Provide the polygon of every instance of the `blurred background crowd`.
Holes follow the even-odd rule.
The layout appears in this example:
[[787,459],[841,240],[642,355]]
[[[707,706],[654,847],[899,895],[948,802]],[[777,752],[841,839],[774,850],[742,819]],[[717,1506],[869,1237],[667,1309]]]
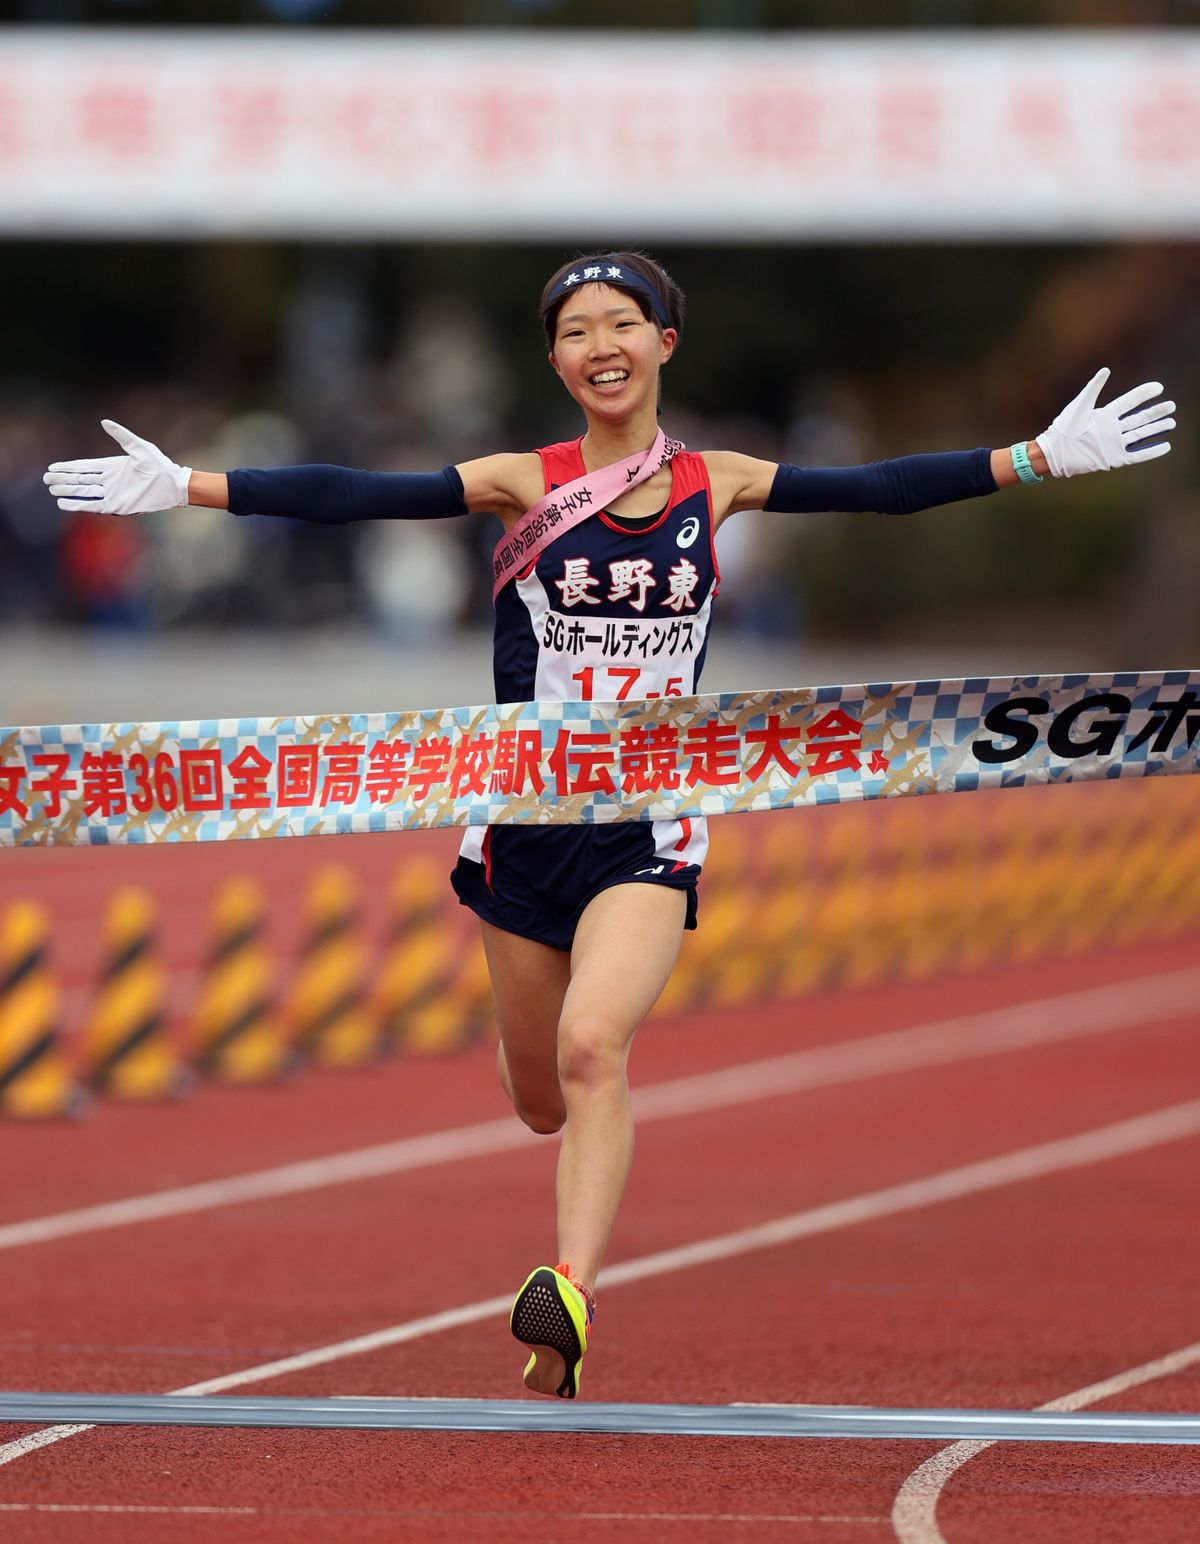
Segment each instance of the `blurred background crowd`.
[[[548,368],[535,306],[544,279],[579,246],[546,240],[442,241],[62,237],[32,230],[0,245],[0,291],[7,299],[0,384],[0,617],[26,640],[57,630],[137,636],[230,629],[351,631],[420,648],[489,627],[488,556],[499,527],[487,518],[437,524],[379,522],[334,529],[192,509],[139,521],[59,514],[41,485],[48,460],[114,452],[98,421],[114,417],[188,465],[211,469],[324,461],[389,470],[427,469],[498,450],[529,448],[580,432],[574,408]],[[982,513],[951,508],[893,522],[876,516],[750,516],[731,522],[720,535],[724,627],[779,644],[897,639],[1071,637],[1137,669],[1195,664],[1200,641],[1200,454],[1195,430],[1200,381],[1200,246],[1188,239],[761,241],[644,240],[616,222],[612,245],[647,245],[683,284],[690,310],[682,347],[665,376],[664,424],[694,448],[727,448],[808,465],[840,465],[919,451],[1006,444],[1036,434],[1103,363],[1115,389],[1158,378],[1181,404],[1174,453],[1148,469],[1003,495]],[[2,7],[12,36],[25,23],[257,23],[291,31],[370,24],[517,27],[820,28],[845,20],[841,5],[681,0],[641,7],[562,0],[470,0],[436,5],[294,0],[25,0]],[[856,24],[985,29],[993,25],[1196,24],[1195,4],[915,0],[855,7]],[[1200,99],[1179,132],[1200,135]]]
[[[324,461],[389,470],[427,469],[503,449],[526,449],[580,432],[575,409],[548,367],[535,307],[542,283],[571,248],[507,248],[502,265],[481,248],[338,250],[245,244],[188,249],[89,244],[56,249],[8,248],[0,267],[26,269],[9,329],[0,426],[0,580],[6,620],[154,630],[184,623],[281,627],[348,622],[403,637],[486,624],[493,522],[364,524],[335,529],[194,510],[138,522],[59,514],[41,484],[47,460],[117,451],[98,427],[102,416],[127,424],[185,464],[212,469]],[[948,627],[1035,625],[1115,629],[1144,665],[1199,642],[1194,600],[1200,581],[1200,469],[1185,403],[1200,357],[1200,251],[1184,246],[1006,250],[990,246],[689,249],[654,247],[689,295],[686,339],[666,374],[664,421],[688,443],[818,466],[847,464],[910,452],[1007,443],[1036,433],[1103,362],[1121,387],[1154,376],[1185,401],[1173,455],[1153,468],[1013,495],[979,519],[951,509],[910,518],[759,516],[731,522],[720,535],[725,619],[761,635],[883,635],[939,616]]]

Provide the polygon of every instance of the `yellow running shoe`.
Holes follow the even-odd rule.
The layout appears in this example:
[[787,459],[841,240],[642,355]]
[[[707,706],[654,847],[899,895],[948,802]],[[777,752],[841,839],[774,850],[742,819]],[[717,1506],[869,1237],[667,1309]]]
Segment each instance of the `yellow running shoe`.
[[568,1264],[538,1267],[529,1275],[516,1297],[509,1317],[512,1334],[532,1351],[523,1375],[526,1387],[537,1393],[569,1399],[577,1396],[582,1359],[587,1349],[594,1312],[594,1298],[590,1291],[571,1278]]

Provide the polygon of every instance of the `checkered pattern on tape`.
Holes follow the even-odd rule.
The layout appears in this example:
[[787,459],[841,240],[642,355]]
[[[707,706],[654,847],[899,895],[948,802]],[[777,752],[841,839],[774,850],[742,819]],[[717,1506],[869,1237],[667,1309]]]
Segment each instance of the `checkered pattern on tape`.
[[[498,705],[403,713],[280,719],[212,719],[190,723],[91,725],[0,730],[0,767],[26,767],[27,783],[38,770],[30,758],[39,751],[69,752],[76,777],[82,751],[118,750],[152,757],[182,748],[219,750],[225,765],[250,748],[273,763],[283,745],[357,743],[493,735],[501,728],[535,731],[541,736],[543,773],[561,730],[607,735],[613,745],[622,729],[668,724],[685,729],[713,717],[744,732],[762,730],[773,717],[789,731],[803,730],[834,709],[864,724],[863,742],[884,754],[887,772],[848,763],[832,771],[790,777],[777,762],[759,780],[714,788],[679,778],[679,788],[634,798],[600,792],[558,795],[551,777],[540,795],[437,791],[418,801],[408,791],[389,803],[373,803],[364,789],[351,807],[277,807],[265,810],[174,811],[83,816],[83,795],[64,796],[62,816],[51,819],[34,794],[26,818],[12,808],[0,809],[0,844],[62,841],[96,845],[120,842],[231,840],[249,836],[364,832],[515,821],[606,822],[619,819],[668,819],[1040,782],[1139,776],[1152,772],[1200,770],[1200,745],[1177,733],[1167,751],[1155,751],[1152,737],[1132,746],[1153,705],[1174,692],[1200,689],[1200,672],[956,680],[760,692],[615,704],[572,702]],[[1133,704],[1110,755],[1067,758],[1052,753],[1041,735],[1035,749],[1008,764],[986,764],[973,753],[988,713],[1016,695],[1046,703],[1044,725],[1081,697],[1116,692]]]

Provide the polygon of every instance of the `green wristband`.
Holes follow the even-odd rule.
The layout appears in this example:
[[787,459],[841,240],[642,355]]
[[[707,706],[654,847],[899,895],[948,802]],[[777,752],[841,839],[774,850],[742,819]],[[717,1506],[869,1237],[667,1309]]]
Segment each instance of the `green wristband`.
[[1019,442],[1009,447],[1014,469],[1020,481],[1026,484],[1037,484],[1043,482],[1044,478],[1035,472],[1029,457],[1025,442]]

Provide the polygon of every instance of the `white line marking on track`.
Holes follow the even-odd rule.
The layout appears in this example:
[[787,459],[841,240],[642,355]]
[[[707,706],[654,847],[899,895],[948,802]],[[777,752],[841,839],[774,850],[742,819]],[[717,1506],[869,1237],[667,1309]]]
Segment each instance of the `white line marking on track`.
[[[603,1270],[604,1289],[721,1260],[1024,1181],[1126,1155],[1200,1134],[1200,1099],[1096,1129],[787,1216],[762,1225],[630,1260]],[[506,1294],[172,1390],[175,1395],[209,1395],[301,1371],[481,1321],[508,1311],[512,1294]],[[0,1446],[0,1466],[89,1427],[62,1426]]]
[[534,1143],[540,1140],[512,1117],[466,1127],[450,1129],[349,1152],[131,1198],[0,1226],[0,1249],[9,1249],[71,1236],[192,1214],[235,1204],[279,1198],[346,1183],[351,1183],[467,1158],[489,1155]]
[[795,1524],[882,1524],[888,1521],[887,1517],[873,1516],[787,1514],[702,1514],[680,1513],[584,1512],[572,1512],[572,1517],[586,1520],[651,1521],[673,1523],[723,1522],[736,1523]]
[[[818,1047],[647,1086],[633,1093],[635,1117],[639,1123],[711,1111],[769,1098],[1127,1029],[1193,1010],[1200,991],[1200,970],[1192,969],[1144,977],[862,1038],[852,1042]],[[379,1145],[0,1226],[0,1250],[300,1193],[518,1149],[542,1142],[511,1116]]]
[[68,1437],[94,1429],[90,1425],[74,1424],[48,1427],[11,1442],[0,1447],[0,1463],[12,1462],[29,1453],[53,1444]]
[[[890,1518],[899,1544],[948,1544],[935,1519],[938,1502],[950,1478],[969,1461],[996,1444],[990,1441],[970,1440],[955,1443],[941,1450],[923,1463],[908,1476],[897,1495]],[[1200,1363],[1200,1341],[1162,1357],[1050,1401],[1036,1408],[1044,1412],[1068,1412],[1080,1410],[1139,1385],[1167,1377]]]
[[256,1515],[261,1509],[250,1507],[140,1505],[43,1503],[8,1503],[0,1503],[0,1512],[90,1514],[213,1515]]
[[[276,1516],[329,1517],[380,1517],[436,1519],[515,1519],[517,1513],[497,1511],[465,1511],[458,1509],[312,1508],[195,1506],[31,1503],[0,1503],[0,1512],[91,1514]],[[647,1512],[573,1512],[572,1518],[578,1520],[650,1521],[686,1524],[709,1522],[782,1524],[887,1524],[887,1516],[812,1515],[806,1514],[706,1514]]]

